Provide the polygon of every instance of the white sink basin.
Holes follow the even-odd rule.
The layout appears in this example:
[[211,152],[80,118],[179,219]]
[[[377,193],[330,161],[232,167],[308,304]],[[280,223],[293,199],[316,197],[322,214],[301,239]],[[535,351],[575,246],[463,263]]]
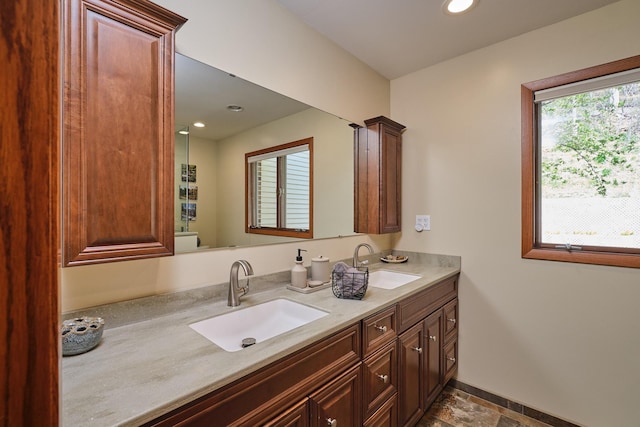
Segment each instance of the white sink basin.
[[368,286],[386,289],[393,289],[414,281],[421,278],[422,276],[386,270],[378,270],[369,273],[369,277]]
[[243,349],[242,342],[244,338],[254,338],[256,343],[259,343],[328,315],[327,312],[285,299],[277,299],[265,303],[240,309],[188,325],[193,329],[228,352],[233,352]]

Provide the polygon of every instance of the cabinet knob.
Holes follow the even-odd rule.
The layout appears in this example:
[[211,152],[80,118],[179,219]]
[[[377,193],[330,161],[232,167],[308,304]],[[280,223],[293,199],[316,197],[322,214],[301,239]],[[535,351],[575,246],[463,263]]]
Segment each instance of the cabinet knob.
[[327,425],[333,427],[337,427],[338,425],[338,421],[336,419],[328,418],[327,419]]
[[453,363],[457,362],[456,361],[456,358],[454,357],[448,357],[447,359]]
[[375,375],[385,384],[389,382],[389,378],[388,375],[378,374]]
[[374,325],[374,328],[379,331],[379,332],[384,333],[387,331],[387,327],[383,325],[383,326]]
[[429,336],[429,340],[434,341],[434,342],[437,341],[437,337],[435,336]]
[[418,347],[414,347],[411,349],[417,352],[417,353],[422,354],[422,348]]
[[450,322],[454,324],[456,323],[456,319],[454,318],[450,318],[449,317],[448,322]]

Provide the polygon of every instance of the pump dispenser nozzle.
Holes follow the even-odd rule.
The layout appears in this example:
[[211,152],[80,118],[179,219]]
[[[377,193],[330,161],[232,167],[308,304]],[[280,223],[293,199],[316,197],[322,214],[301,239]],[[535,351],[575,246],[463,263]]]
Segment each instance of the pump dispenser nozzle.
[[302,250],[303,251],[306,252],[306,250],[298,249],[298,254],[296,258],[296,261],[303,261],[303,259],[301,255]]

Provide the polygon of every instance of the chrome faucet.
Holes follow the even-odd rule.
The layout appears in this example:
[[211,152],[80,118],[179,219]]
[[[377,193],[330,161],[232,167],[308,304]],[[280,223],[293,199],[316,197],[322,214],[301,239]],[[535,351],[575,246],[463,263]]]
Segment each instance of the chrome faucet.
[[250,264],[245,260],[237,260],[232,264],[230,272],[230,277],[228,295],[228,306],[235,307],[240,305],[240,297],[248,293],[249,289],[249,279],[247,279],[246,287],[238,287],[238,273],[239,267],[243,268],[246,277],[253,275],[253,270]]
[[361,265],[369,264],[368,263],[367,259],[361,263],[360,264],[358,253],[359,255],[359,249],[364,246],[364,247],[368,248],[370,254],[374,253],[372,246],[366,243],[361,243],[356,246],[353,257],[353,267],[358,267]]

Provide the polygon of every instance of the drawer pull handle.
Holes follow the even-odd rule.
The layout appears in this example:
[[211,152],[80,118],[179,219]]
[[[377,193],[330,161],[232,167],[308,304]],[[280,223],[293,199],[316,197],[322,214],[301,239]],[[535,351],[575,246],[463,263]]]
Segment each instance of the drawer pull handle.
[[448,357],[447,359],[453,363],[457,362],[456,361],[456,358],[454,357]]
[[437,341],[437,337],[435,336],[429,336],[429,340],[434,341],[434,342]]
[[338,421],[336,419],[328,418],[327,419],[327,425],[333,427],[337,427],[338,425]]
[[374,328],[379,331],[379,332],[384,333],[387,331],[387,327],[383,325],[383,326],[374,325]]
[[449,317],[448,322],[450,322],[454,324],[456,323],[456,319],[454,318],[450,318]]
[[388,375],[386,375],[376,374],[377,377],[385,384],[389,382],[389,378]]
[[417,353],[422,354],[422,348],[418,347],[414,347],[411,349],[417,352]]

